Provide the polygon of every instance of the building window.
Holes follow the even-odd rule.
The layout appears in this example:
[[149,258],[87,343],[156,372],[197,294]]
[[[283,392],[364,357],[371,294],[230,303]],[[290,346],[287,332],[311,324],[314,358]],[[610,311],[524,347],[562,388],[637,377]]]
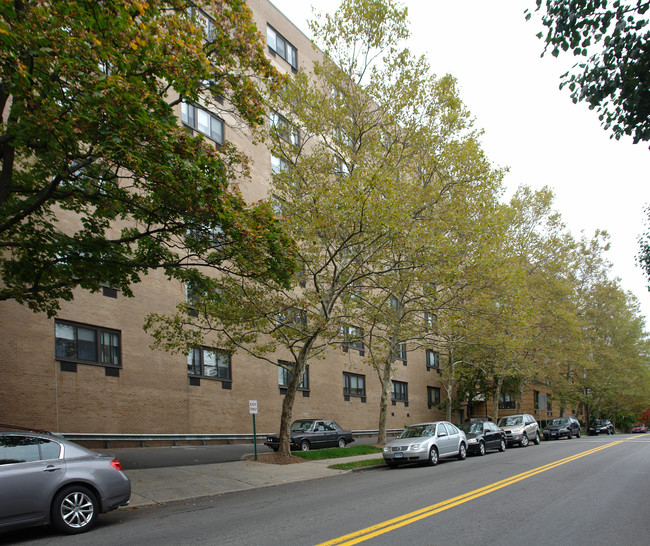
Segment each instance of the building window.
[[406,343],[401,342],[397,344],[394,351],[394,356],[395,360],[402,361],[405,366],[407,363],[407,354]]
[[365,379],[365,375],[361,375],[347,372],[343,372],[343,376],[344,384],[343,391],[345,396],[353,396],[364,397],[366,396]]
[[[291,372],[294,366],[291,362],[279,360],[278,363],[278,385],[282,394],[285,394],[289,384]],[[298,386],[298,390],[305,391],[309,391],[309,366],[306,366],[302,376],[301,382]]]
[[307,325],[307,314],[305,310],[293,308],[288,308],[276,314],[276,323],[280,326],[284,326],[303,327]]
[[354,349],[358,351],[361,356],[364,356],[363,329],[355,326],[341,326],[341,335],[343,339],[342,346],[344,352],[346,352],[350,349]]
[[271,170],[272,174],[279,174],[287,170],[287,163],[285,160],[274,155],[271,155]]
[[516,401],[514,396],[506,393],[499,396],[499,403],[498,405],[499,409],[515,409],[516,405]]
[[294,71],[297,71],[297,49],[291,44],[280,34],[276,31],[271,26],[267,25],[267,44],[271,52],[275,53],[288,62]]
[[441,392],[440,388],[428,386],[427,388],[428,408],[431,409],[434,407],[439,406],[441,402]]
[[392,380],[392,385],[391,398],[394,404],[397,401],[408,403],[408,383],[399,381]]
[[121,335],[120,331],[56,320],[55,325],[55,350],[56,360],[89,364],[111,367],[121,367]]
[[534,410],[539,410],[540,396],[540,392],[535,390],[533,391],[534,399]]
[[430,331],[435,333],[437,326],[437,315],[432,313],[426,312],[424,314],[424,323],[426,330]]
[[204,109],[182,101],[181,106],[181,119],[182,123],[193,131],[197,131],[202,134],[210,138],[220,145],[224,144],[224,122],[220,118]]
[[191,8],[191,14],[196,23],[203,29],[205,39],[210,42],[214,40],[216,28],[214,20],[201,10],[197,8]]
[[273,110],[270,115],[270,121],[271,127],[275,130],[279,137],[293,145],[297,146],[300,142],[300,133],[286,118]]
[[439,370],[439,353],[431,349],[427,349],[425,355],[426,353],[426,365],[427,369],[434,369]]
[[199,377],[227,381],[231,381],[231,356],[228,352],[218,349],[203,347],[195,347],[190,350],[187,358],[188,370],[188,375],[195,377]]

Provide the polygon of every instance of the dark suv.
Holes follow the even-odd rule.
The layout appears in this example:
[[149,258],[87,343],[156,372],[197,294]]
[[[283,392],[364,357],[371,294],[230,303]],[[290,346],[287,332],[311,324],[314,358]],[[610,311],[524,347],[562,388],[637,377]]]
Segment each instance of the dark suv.
[[603,419],[595,419],[589,427],[588,431],[588,435],[608,434],[606,435],[615,434],[615,430],[613,424],[609,420]]
[[581,429],[580,424],[576,418],[572,417],[559,417],[548,421],[543,431],[544,438],[545,440],[558,439],[565,437],[569,439],[574,437],[579,438],[581,434]]

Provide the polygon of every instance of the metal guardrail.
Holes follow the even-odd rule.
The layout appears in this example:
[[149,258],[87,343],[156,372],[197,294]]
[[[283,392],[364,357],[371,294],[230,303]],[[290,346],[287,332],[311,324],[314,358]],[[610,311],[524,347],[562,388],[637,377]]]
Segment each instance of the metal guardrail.
[[[146,442],[152,442],[163,441],[172,442],[176,446],[180,442],[200,441],[204,446],[210,441],[224,441],[230,444],[236,441],[253,441],[255,435],[251,434],[135,434],[91,433],[56,433],[62,437],[74,441],[99,441],[104,442],[106,449],[110,448],[110,442],[139,442],[141,447],[146,447]],[[358,430],[352,432],[354,436],[358,437],[369,436],[376,436],[379,430]],[[256,433],[257,440],[263,439],[272,434],[278,434],[277,433]],[[391,435],[399,433],[403,429],[387,429],[386,434]]]

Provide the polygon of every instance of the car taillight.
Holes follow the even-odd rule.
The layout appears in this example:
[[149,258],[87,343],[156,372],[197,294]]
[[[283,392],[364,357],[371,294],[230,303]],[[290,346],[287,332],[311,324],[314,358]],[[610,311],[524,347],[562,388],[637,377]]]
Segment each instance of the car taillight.
[[110,466],[111,466],[117,470],[120,471],[124,470],[123,469],[121,464],[117,458],[115,458],[110,462]]

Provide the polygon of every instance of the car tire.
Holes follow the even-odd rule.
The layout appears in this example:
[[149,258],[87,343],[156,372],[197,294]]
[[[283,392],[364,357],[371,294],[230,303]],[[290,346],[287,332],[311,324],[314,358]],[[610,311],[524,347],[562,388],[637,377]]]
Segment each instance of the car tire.
[[538,432],[537,432],[534,440],[534,444],[536,445],[540,445],[541,441],[540,433]]
[[309,451],[310,449],[310,445],[308,441],[307,440],[303,440],[300,445],[300,446],[301,451]]
[[499,449],[500,452],[505,452],[506,448],[506,441],[503,439],[501,439]]
[[99,507],[96,495],[89,489],[81,485],[72,485],[62,489],[56,494],[52,503],[50,516],[52,525],[61,532],[68,534],[76,534],[86,532],[93,528],[96,523],[99,511]]
[[521,447],[527,447],[529,444],[529,439],[526,433],[524,433],[519,443]]
[[429,451],[429,455],[427,461],[429,466],[435,466],[438,464],[439,456],[437,448],[434,446],[432,446]]
[[581,436],[581,431],[579,428],[576,434],[576,438],[580,438]]
[[479,441],[479,449],[478,453],[480,456],[484,456],[486,452],[486,450],[485,443],[481,441],[480,443]]
[[342,437],[338,439],[338,447],[341,448],[345,448],[347,444],[345,438],[342,438]]
[[386,461],[387,466],[391,469],[395,469],[399,467],[398,463],[391,461]]
[[467,456],[467,448],[466,446],[462,441],[459,447],[459,452],[457,456],[458,460],[465,460]]
[[568,433],[567,439],[571,440],[573,438],[573,434],[571,430],[569,430]]

